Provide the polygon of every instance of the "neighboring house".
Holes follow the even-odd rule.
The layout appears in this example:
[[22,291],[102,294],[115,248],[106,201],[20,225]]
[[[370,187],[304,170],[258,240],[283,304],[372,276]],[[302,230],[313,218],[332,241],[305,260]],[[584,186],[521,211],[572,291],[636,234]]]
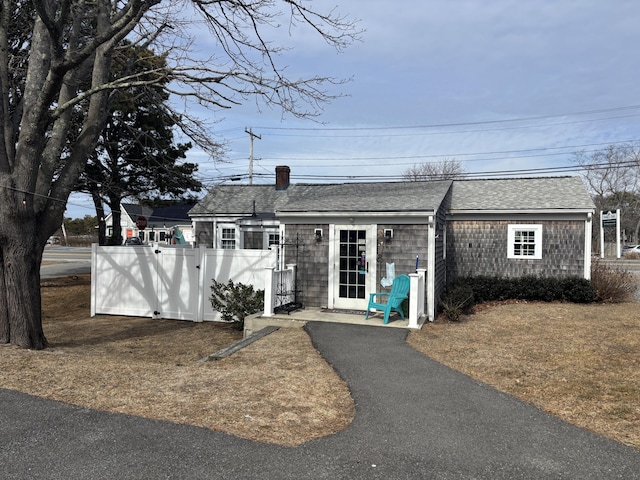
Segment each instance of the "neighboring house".
[[[176,226],[183,235],[187,243],[193,243],[193,232],[192,223],[188,213],[195,203],[183,202],[169,206],[153,208],[136,204],[126,203],[121,203],[121,227],[123,240],[134,237],[139,237],[143,243],[162,242],[171,242],[173,237]],[[113,236],[112,214],[110,212],[105,220],[107,228],[107,237]],[[142,216],[146,221],[146,226],[143,230],[138,227],[137,222]]]
[[387,272],[387,264],[395,265],[395,274],[414,273],[418,267],[425,270],[425,311],[430,320],[434,319],[437,302],[448,281],[460,275],[499,275],[508,276],[533,275],[589,277],[591,224],[594,206],[581,180],[575,177],[517,179],[325,184],[289,184],[289,167],[276,167],[276,185],[226,185],[214,187],[189,213],[194,225],[196,244],[217,248],[268,248],[280,243],[280,263],[298,265],[297,284],[298,298],[304,306],[366,310],[369,293],[383,290],[381,283]]

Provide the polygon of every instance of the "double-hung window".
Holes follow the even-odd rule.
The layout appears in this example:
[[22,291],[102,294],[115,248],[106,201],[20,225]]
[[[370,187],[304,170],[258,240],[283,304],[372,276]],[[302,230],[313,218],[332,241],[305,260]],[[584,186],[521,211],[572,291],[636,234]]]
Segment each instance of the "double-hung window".
[[222,227],[220,230],[220,248],[225,249],[236,249],[236,227]]
[[523,224],[521,225],[508,225],[508,258],[517,259],[542,259],[542,225],[536,224]]
[[280,237],[279,233],[268,233],[267,244],[267,248],[274,246],[278,247],[279,243]]

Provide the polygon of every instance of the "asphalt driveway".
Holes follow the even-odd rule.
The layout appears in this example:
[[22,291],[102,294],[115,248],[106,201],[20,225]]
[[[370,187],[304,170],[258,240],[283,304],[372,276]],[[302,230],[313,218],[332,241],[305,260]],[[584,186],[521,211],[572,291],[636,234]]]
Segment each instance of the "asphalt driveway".
[[509,396],[436,363],[405,344],[406,331],[401,330],[314,322],[306,327],[316,347],[350,385],[356,406],[356,419],[346,431],[293,448],[256,443],[199,428],[89,410],[0,389],[0,477],[10,479],[294,479],[640,479],[640,452],[563,422]]

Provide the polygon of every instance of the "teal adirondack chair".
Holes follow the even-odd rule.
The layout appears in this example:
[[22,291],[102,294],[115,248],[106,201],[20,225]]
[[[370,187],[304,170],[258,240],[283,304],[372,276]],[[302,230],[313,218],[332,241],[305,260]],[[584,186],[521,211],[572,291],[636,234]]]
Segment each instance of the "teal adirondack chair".
[[[389,320],[389,316],[392,311],[399,313],[402,319],[404,320],[404,314],[402,310],[402,304],[404,300],[408,298],[410,287],[410,278],[407,274],[398,276],[393,280],[392,287],[390,292],[371,293],[366,315],[365,319],[367,320],[371,309],[379,310],[384,312],[384,324],[387,324]],[[387,297],[386,303],[380,303],[381,299]],[[380,300],[376,301],[379,296]]]

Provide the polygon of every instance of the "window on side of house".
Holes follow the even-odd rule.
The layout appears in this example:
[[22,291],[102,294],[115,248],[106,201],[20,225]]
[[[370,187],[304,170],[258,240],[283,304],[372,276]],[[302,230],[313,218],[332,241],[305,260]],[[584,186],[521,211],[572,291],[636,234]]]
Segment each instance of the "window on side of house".
[[278,246],[279,244],[280,237],[279,233],[268,233],[267,245],[267,249],[273,246]]
[[223,249],[236,249],[236,227],[221,227],[220,232],[220,247]]
[[517,259],[542,259],[542,225],[536,224],[524,224],[522,225],[508,225],[508,258]]

